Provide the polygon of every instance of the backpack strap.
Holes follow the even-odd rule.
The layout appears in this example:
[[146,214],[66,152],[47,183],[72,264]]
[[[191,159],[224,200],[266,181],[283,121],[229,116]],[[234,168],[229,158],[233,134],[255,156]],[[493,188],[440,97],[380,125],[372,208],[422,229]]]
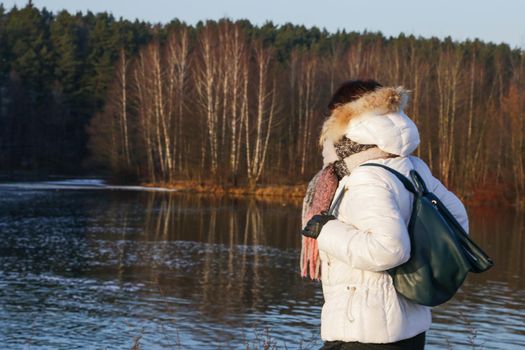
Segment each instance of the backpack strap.
[[334,200],[332,205],[329,209],[327,213],[327,214],[332,215],[334,214],[336,208],[338,208],[346,191],[346,188],[343,188],[340,192],[337,198]]
[[407,190],[415,194],[418,193],[418,192],[410,180],[405,176],[399,172],[389,167],[382,164],[374,163],[365,163],[360,165],[361,166],[373,166],[380,167],[385,169],[396,176],[403,184]]
[[427,188],[425,183],[419,173],[415,170],[411,170],[410,173],[410,175],[415,185],[415,186],[419,193],[426,194],[430,193]]

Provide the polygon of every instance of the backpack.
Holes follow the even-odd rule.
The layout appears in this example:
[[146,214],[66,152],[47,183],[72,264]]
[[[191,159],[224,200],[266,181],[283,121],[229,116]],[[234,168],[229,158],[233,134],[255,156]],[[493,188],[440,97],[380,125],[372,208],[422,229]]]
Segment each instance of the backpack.
[[407,190],[414,194],[413,207],[408,227],[411,247],[411,256],[407,262],[387,271],[393,279],[393,284],[397,292],[406,298],[418,304],[429,306],[437,306],[451,299],[463,283],[468,272],[480,273],[486,271],[493,266],[493,261],[469,237],[465,231],[436,195],[430,192],[419,174],[414,169],[409,172],[414,183],[397,171],[384,165],[375,163],[365,163],[360,166],[376,166],[384,168],[397,177],[403,184]]

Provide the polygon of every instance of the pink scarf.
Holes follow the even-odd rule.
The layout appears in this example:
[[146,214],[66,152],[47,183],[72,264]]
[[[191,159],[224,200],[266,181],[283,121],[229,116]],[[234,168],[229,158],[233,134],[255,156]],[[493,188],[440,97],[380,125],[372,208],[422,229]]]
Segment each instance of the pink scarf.
[[[338,185],[338,179],[335,173],[334,164],[330,164],[318,172],[310,182],[303,202],[302,227],[315,215],[329,209],[331,203]],[[308,272],[311,279],[319,279],[320,275],[320,266],[319,253],[316,239],[302,236],[302,247],[300,259],[301,261],[301,277],[308,277]]]

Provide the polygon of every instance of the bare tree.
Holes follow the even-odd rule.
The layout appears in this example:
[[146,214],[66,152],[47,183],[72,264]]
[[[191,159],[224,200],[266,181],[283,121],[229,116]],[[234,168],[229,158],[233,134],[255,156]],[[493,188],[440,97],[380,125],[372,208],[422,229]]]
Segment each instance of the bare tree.
[[503,109],[507,116],[508,120],[508,125],[511,142],[510,143],[510,152],[512,159],[512,164],[514,188],[516,193],[517,206],[522,208],[525,207],[525,202],[524,198],[525,194],[525,98],[519,92],[518,84],[514,83],[509,89],[507,95],[503,97]]
[[[187,27],[173,32],[171,32],[167,40],[166,55],[166,75],[168,112],[169,118],[169,129],[172,139],[171,146],[172,162],[177,164],[178,171],[182,173],[183,154],[182,150],[183,144],[183,122],[185,102],[184,100],[187,87],[187,82],[189,74],[189,40]],[[172,172],[171,180],[174,174]]]
[[230,142],[230,169],[233,180],[236,184],[238,175],[241,145],[241,133],[240,131],[242,123],[240,109],[240,102],[242,83],[242,69],[248,64],[246,61],[246,48],[240,26],[236,24],[230,37],[229,48],[229,52],[228,56],[230,64],[229,77],[231,80],[231,92],[230,129],[231,133]]
[[128,82],[128,61],[124,49],[121,49],[115,70],[115,78],[110,90],[109,95],[104,110],[99,113],[94,117],[88,130],[92,137],[92,141],[90,146],[102,162],[108,164],[113,171],[121,174],[132,171],[132,165],[130,139],[129,131],[130,123],[128,112],[129,107],[128,98],[129,83]]
[[126,166],[131,167],[131,162],[129,141],[128,122],[128,115],[127,111],[128,107],[127,97],[128,85],[127,81],[128,71],[128,64],[125,51],[122,47],[119,54],[119,62],[117,78],[120,88],[120,99],[119,103],[120,107],[120,119],[121,132],[122,132],[124,160],[125,160]]
[[319,89],[316,89],[316,74],[318,61],[316,56],[310,54],[302,57],[301,68],[299,85],[298,89],[299,95],[298,101],[299,113],[298,117],[300,122],[298,131],[300,139],[299,147],[300,165],[300,175],[304,177],[307,163],[307,156],[312,137],[312,121],[313,121],[316,108],[317,97],[316,93]]
[[447,185],[450,185],[451,175],[451,170],[454,154],[454,138],[456,130],[455,121],[458,104],[458,92],[460,75],[461,59],[461,50],[445,50],[440,53],[437,70],[438,106],[438,114],[439,118],[438,131],[439,141],[438,146],[439,168],[443,182]]
[[[253,108],[255,112],[254,118],[249,116],[250,102],[246,88],[247,86],[248,66],[245,66],[244,74],[245,78],[245,90],[243,95],[244,114],[244,123],[246,136],[245,139],[248,186],[250,190],[254,190],[257,182],[263,170],[267,151],[276,104],[275,93],[275,80],[271,79],[269,83],[271,53],[269,49],[263,47],[262,42],[257,42],[254,48],[255,61],[257,76],[257,87],[255,101]],[[251,124],[252,118],[254,123],[253,127]]]
[[138,126],[140,130],[141,141],[145,155],[147,160],[146,165],[146,171],[148,180],[155,182],[157,179],[157,173],[155,164],[155,142],[154,137],[155,123],[152,115],[151,90],[152,92],[151,80],[148,76],[149,72],[149,64],[147,52],[148,46],[139,51],[133,73],[134,81],[134,87],[136,91]]
[[197,70],[196,82],[199,99],[199,103],[206,116],[206,124],[210,154],[210,169],[212,176],[216,176],[218,171],[218,102],[219,98],[218,93],[218,84],[220,83],[218,77],[219,72],[218,65],[215,53],[216,49],[215,44],[217,40],[213,27],[207,26],[200,31],[198,40],[200,48],[201,60],[202,64]]

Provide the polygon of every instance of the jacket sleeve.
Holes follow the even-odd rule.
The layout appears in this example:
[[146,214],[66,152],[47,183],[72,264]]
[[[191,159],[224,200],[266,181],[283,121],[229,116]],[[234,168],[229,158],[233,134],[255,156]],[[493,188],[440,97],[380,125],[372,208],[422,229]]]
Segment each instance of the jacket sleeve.
[[371,271],[384,271],[406,262],[410,256],[410,242],[406,224],[401,215],[398,204],[393,193],[384,180],[373,171],[360,169],[352,174],[347,184],[347,190],[339,207],[338,220],[329,221],[323,228],[318,238],[318,248],[356,268]]
[[467,233],[469,232],[469,226],[468,215],[465,207],[458,197],[454,193],[450,191],[436,178],[432,175],[428,166],[421,159],[414,157],[411,160],[427,185],[428,190],[437,196]]

